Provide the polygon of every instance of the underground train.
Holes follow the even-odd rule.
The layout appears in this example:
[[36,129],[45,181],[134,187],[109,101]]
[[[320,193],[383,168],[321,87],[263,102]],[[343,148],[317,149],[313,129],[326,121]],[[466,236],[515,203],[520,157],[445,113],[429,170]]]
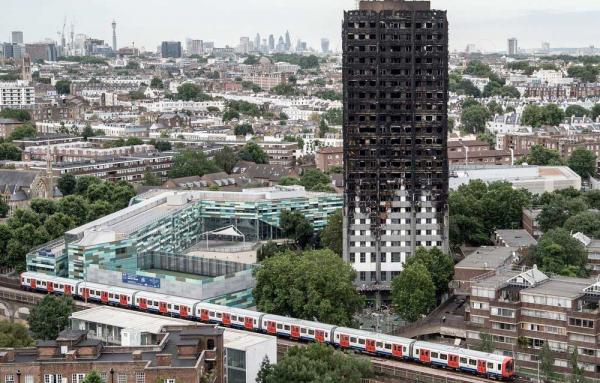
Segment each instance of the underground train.
[[207,303],[192,299],[90,282],[52,276],[40,273],[25,272],[20,275],[20,282],[23,289],[36,292],[66,295],[82,300],[175,317],[274,335],[300,341],[326,343],[342,349],[353,350],[365,354],[421,363],[427,365],[466,372],[489,378],[503,380],[513,380],[515,376],[513,358],[505,356],[389,335],[269,314],[254,311]]

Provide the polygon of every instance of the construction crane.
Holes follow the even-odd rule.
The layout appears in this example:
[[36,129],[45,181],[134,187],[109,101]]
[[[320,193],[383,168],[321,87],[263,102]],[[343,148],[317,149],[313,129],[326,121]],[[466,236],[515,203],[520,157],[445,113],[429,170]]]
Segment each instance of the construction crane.
[[65,15],[62,28],[61,39],[61,45],[63,48],[64,51],[66,43],[65,34],[66,23],[67,21],[66,16]]

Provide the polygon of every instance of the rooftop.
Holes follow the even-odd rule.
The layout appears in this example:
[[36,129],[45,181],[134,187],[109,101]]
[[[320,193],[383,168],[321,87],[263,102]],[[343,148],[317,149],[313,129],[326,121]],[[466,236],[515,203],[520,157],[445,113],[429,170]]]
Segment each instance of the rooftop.
[[472,253],[466,256],[466,258],[459,262],[455,267],[460,268],[480,269],[487,270],[496,270],[502,266],[511,263],[516,249],[509,247],[493,247],[495,246],[488,247],[484,246],[479,248]]
[[537,244],[537,242],[527,231],[523,229],[519,229],[515,230],[506,229],[504,230],[496,230],[496,236],[504,242],[507,246],[512,247],[526,247]]
[[556,296],[566,298],[575,299],[582,295],[583,295],[583,290],[596,282],[595,279],[574,278],[566,277],[557,277],[550,279],[544,283],[522,291],[522,294],[528,294]]

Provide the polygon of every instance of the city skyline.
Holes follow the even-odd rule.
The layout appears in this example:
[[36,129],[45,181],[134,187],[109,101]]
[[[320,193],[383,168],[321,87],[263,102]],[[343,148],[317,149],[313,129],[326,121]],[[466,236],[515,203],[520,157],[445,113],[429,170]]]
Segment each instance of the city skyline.
[[[49,4],[39,0],[6,0],[0,15],[0,35],[7,39],[13,30],[23,30],[25,42],[40,41],[47,38],[61,40],[56,33],[62,29],[63,19],[67,18],[66,32],[70,32],[70,24],[75,23],[75,34],[83,33],[92,37],[103,39],[110,44],[112,37],[111,23],[114,19],[119,25],[119,47],[135,45],[154,52],[162,40],[175,40],[184,42],[186,38],[196,38],[215,42],[217,46],[236,46],[240,36],[254,37],[258,32],[262,37],[273,33],[276,39],[289,29],[294,46],[299,37],[315,50],[319,50],[321,38],[330,38],[332,50],[340,50],[342,11],[354,8],[357,3],[353,0],[335,0],[324,3],[313,0],[282,5],[272,0],[260,0],[248,2],[229,0],[214,4],[203,1],[193,2],[182,0],[176,2],[180,7],[176,8],[156,0],[142,2],[135,0],[124,3],[113,0],[103,1],[91,1],[84,4],[74,3],[67,0],[58,0]],[[490,3],[475,5],[466,0],[432,0],[432,7],[448,10],[451,50],[463,50],[468,43],[486,51],[505,51],[507,38],[515,36],[523,48],[540,48],[542,41],[548,41],[552,47],[586,47],[600,40],[600,32],[593,27],[593,23],[600,15],[600,3],[594,4],[584,0],[573,1],[573,12],[560,11],[561,2],[554,0],[548,1],[534,0],[526,3],[510,0],[498,4]],[[34,6],[44,18],[27,18],[27,11]],[[214,13],[228,16],[221,22],[215,22]],[[581,32],[576,35],[569,33],[575,26]],[[170,12],[178,16],[171,19],[164,19]],[[263,23],[265,14],[270,14],[268,24]],[[230,10],[236,6],[236,13]]]

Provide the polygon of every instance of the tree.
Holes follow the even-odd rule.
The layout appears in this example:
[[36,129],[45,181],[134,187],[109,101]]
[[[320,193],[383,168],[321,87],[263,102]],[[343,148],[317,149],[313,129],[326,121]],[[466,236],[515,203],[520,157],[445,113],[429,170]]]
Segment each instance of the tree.
[[288,350],[281,360],[275,365],[264,366],[259,373],[260,380],[256,379],[258,383],[326,382],[331,383],[358,383],[371,377],[373,373],[368,359],[344,353],[324,344],[312,344],[306,347],[295,346]]
[[191,83],[185,83],[177,88],[178,93],[177,94],[177,98],[181,100],[188,101],[207,101],[212,99],[212,97],[203,92],[201,87],[195,84]]
[[322,138],[326,135],[325,134],[329,132],[329,127],[327,124],[325,119],[323,118],[322,118],[319,124],[318,133],[318,137]]
[[596,104],[592,107],[591,112],[591,118],[595,120],[599,117],[600,117],[600,104]]
[[494,351],[495,347],[491,334],[488,332],[480,332],[479,334],[480,342],[475,348],[479,351],[484,352],[491,353]]
[[586,276],[587,252],[579,240],[573,238],[569,232],[562,228],[558,228],[547,231],[540,239],[535,249],[534,256],[535,261],[541,270],[556,274],[572,276]]
[[572,352],[569,360],[569,364],[571,368],[571,373],[569,383],[584,383],[584,368],[580,367],[578,361],[578,357],[579,353],[577,345],[575,346]]
[[304,186],[306,189],[311,191],[323,185],[331,185],[331,178],[326,174],[317,169],[311,169],[304,172],[300,179],[300,185]]
[[22,122],[29,121],[31,120],[31,115],[29,111],[21,109],[15,109],[8,108],[0,110],[0,118],[6,118],[15,119]]
[[15,348],[28,347],[33,345],[33,341],[29,335],[26,327],[19,323],[12,323],[8,321],[0,320],[0,348]]
[[343,123],[343,114],[341,109],[339,108],[331,108],[333,109],[328,109],[322,116],[325,121],[330,125],[336,126],[344,124]]
[[93,176],[81,176],[76,179],[75,194],[82,195],[87,193],[87,189],[92,185],[97,184],[102,182],[101,180]]
[[134,101],[141,100],[145,99],[146,97],[144,93],[144,92],[137,90],[132,90],[134,91],[129,91],[128,95],[129,95],[130,100]]
[[159,140],[154,145],[157,150],[161,152],[165,151],[169,151],[172,150],[172,146],[170,142],[169,141],[165,141]]
[[280,215],[280,227],[285,237],[293,239],[299,248],[304,248],[313,240],[314,230],[312,225],[302,213],[295,211],[283,210]]
[[436,301],[435,294],[436,289],[430,274],[425,266],[421,262],[416,262],[406,266],[402,272],[392,280],[392,285],[391,298],[396,311],[404,320],[413,322],[428,314],[435,306]]
[[268,155],[264,152],[260,146],[253,142],[248,142],[240,151],[238,155],[239,159],[246,161],[254,162],[257,164],[268,164],[269,160]]
[[8,141],[20,140],[20,139],[27,138],[32,138],[36,136],[37,132],[36,128],[29,123],[26,123],[22,125],[15,128],[10,135],[8,139]]
[[489,119],[490,115],[487,109],[480,105],[473,105],[463,109],[461,116],[462,125],[465,132],[474,133],[483,132],[485,129],[486,123]]
[[37,304],[31,310],[28,319],[29,328],[35,339],[52,340],[56,339],[59,333],[69,325],[69,317],[73,310],[73,303],[71,298],[67,296],[62,296],[58,297],[51,295],[47,295]]
[[0,143],[0,160],[8,160],[17,161],[21,160],[21,151],[18,147],[11,143],[3,142],[4,143]]
[[88,204],[87,200],[83,197],[79,195],[71,195],[61,199],[58,204],[59,208],[59,212],[61,212],[68,216],[73,217],[75,220],[77,225],[81,225],[85,223],[86,218],[88,210]]
[[532,105],[527,105],[523,111],[521,118],[521,124],[526,126],[539,127],[543,124],[544,120],[543,108],[537,105],[531,104]]
[[574,233],[581,232],[586,235],[590,237],[596,238],[600,238],[600,213],[593,211],[584,211],[568,218],[565,222],[563,226],[567,231]]
[[295,252],[287,251],[264,260],[261,267],[254,270],[256,285],[253,295],[259,311],[270,313],[343,326],[347,326],[352,323],[354,314],[363,306],[363,299],[357,292],[353,284],[356,275],[351,265],[343,261],[340,257],[329,250],[312,250],[301,252]]
[[59,95],[63,95],[70,94],[70,88],[71,84],[70,81],[66,80],[60,80],[55,83],[55,88],[57,92]]
[[219,171],[219,169],[215,163],[207,159],[205,154],[200,150],[187,149],[174,156],[173,165],[169,173],[169,177],[176,178],[194,176],[203,176],[203,175]]
[[550,149],[548,149],[541,145],[533,145],[529,150],[529,154],[520,161],[522,163],[526,163],[530,165],[549,166],[559,166],[563,164],[563,161],[558,151]]
[[126,141],[125,139],[125,143],[124,146],[128,146],[141,145],[144,143],[142,139],[138,137],[128,137]]
[[157,77],[153,77],[150,84],[150,87],[156,89],[163,89],[164,87],[163,81],[159,78]]
[[237,136],[245,136],[249,134],[253,135],[254,133],[252,125],[247,123],[243,123],[245,124],[240,124],[235,126],[234,130],[234,134]]
[[342,257],[343,245],[343,219],[342,210],[340,209],[330,216],[327,225],[323,229],[320,234],[321,243],[326,247],[338,255]]
[[228,174],[231,174],[235,165],[237,162],[237,157],[234,151],[229,147],[227,146],[215,154],[214,159],[215,164],[221,169]]
[[497,101],[493,100],[486,105],[486,106],[489,112],[492,116],[495,115],[500,115],[504,113],[504,111],[502,107]]
[[414,256],[408,259],[406,263],[407,266],[415,263],[421,263],[426,267],[430,274],[436,289],[436,296],[439,297],[448,291],[448,286],[454,275],[454,260],[448,255],[443,253],[439,248],[435,247],[428,250],[420,246],[416,251]]
[[270,362],[268,356],[265,356],[262,361],[261,364],[259,371],[257,374],[256,379],[256,383],[268,383],[268,378],[273,372],[274,367]]
[[579,105],[570,105],[566,108],[565,113],[566,117],[570,117],[572,116],[579,117],[590,116],[591,114],[590,110],[587,109]]
[[83,383],[104,383],[104,382],[99,374],[95,371],[91,371],[91,372],[87,374],[82,382]]
[[283,84],[276,85],[275,87],[271,88],[271,92],[272,92],[278,95],[285,96],[296,96],[300,94],[300,93],[297,89],[293,84],[287,84],[281,83]]
[[88,209],[87,216],[86,218],[87,222],[91,222],[114,212],[115,210],[109,201],[96,201],[89,204]]
[[558,126],[560,124],[564,121],[565,115],[564,111],[555,104],[549,104],[544,107],[544,123],[548,125],[554,126]]
[[57,185],[63,196],[67,196],[72,194],[74,193],[76,189],[77,181],[75,177],[71,174],[63,174],[58,180]]
[[551,350],[550,349],[548,341],[544,341],[539,353],[540,366],[540,370],[544,377],[547,382],[552,382],[554,373],[554,364],[555,360]]
[[55,213],[47,218],[43,226],[49,235],[51,239],[57,238],[63,235],[67,231],[75,227],[76,223],[74,218],[63,213]]
[[572,153],[568,161],[568,166],[580,176],[587,179],[591,176],[596,174],[597,171],[596,156],[593,152],[587,149],[583,148],[576,148]]
[[10,210],[10,208],[6,201],[4,199],[0,199],[0,217],[5,218]]
[[162,181],[161,180],[156,174],[149,170],[146,170],[143,175],[142,184],[145,186],[158,186],[162,185]]
[[589,65],[585,65],[583,66],[572,66],[567,69],[568,76],[579,79],[584,82],[588,82],[589,83],[597,81],[597,78],[600,71],[597,66]]

